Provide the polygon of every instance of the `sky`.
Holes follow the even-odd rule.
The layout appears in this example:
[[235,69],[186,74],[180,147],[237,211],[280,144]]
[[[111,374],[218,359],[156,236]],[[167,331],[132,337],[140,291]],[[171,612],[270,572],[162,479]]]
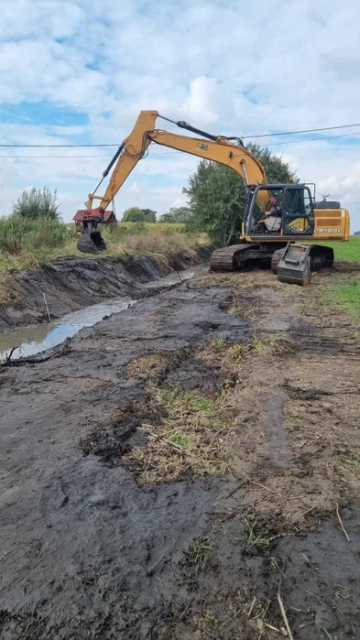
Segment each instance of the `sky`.
[[[206,131],[241,136],[268,146],[271,151],[282,156],[301,180],[316,183],[318,197],[329,194],[331,200],[339,200],[351,213],[353,230],[360,230],[360,126],[332,131],[256,139],[252,136],[359,123],[360,92],[360,3],[356,0],[329,0],[317,3],[310,0],[253,0],[249,3],[242,0],[123,0],[119,2],[110,0],[1,0],[0,41],[0,145],[119,144],[130,132],[140,111],[150,109],[174,120],[185,120]],[[24,189],[46,186],[57,190],[62,218],[68,222],[93,190],[117,147],[31,148],[0,147],[0,187],[2,194],[2,216],[10,213],[13,202]],[[148,207],[161,214],[186,202],[182,189],[199,162],[196,158],[153,145],[145,158],[141,160],[117,195],[115,202],[117,217],[129,206]],[[173,130],[173,126],[159,120],[159,127]]]

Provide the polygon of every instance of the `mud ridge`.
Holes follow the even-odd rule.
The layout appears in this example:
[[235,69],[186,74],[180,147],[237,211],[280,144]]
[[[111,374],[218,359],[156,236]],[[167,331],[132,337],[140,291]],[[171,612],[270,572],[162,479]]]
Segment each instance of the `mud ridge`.
[[200,247],[195,251],[173,252],[166,256],[132,255],[127,258],[107,257],[93,258],[70,256],[60,257],[38,269],[16,271],[0,275],[0,331],[12,327],[48,321],[44,298],[44,294],[53,319],[57,319],[68,313],[113,297],[122,295],[137,298],[145,296],[142,285],[158,279],[175,271],[181,271],[208,260],[213,249],[209,247]]

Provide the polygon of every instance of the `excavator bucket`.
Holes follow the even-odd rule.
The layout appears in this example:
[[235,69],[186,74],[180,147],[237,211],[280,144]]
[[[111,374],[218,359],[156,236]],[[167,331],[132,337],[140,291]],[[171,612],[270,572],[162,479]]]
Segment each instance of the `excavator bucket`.
[[80,210],[75,214],[74,218],[80,226],[81,230],[81,234],[78,240],[77,245],[78,250],[84,253],[98,254],[99,253],[106,250],[106,244],[101,234],[99,225],[104,221],[104,209],[100,207],[96,209],[92,209]]
[[100,230],[98,228],[94,229],[88,228],[84,229],[81,235],[78,240],[77,245],[78,250],[84,253],[96,254],[106,250],[106,244],[103,238],[102,238]]
[[311,246],[307,245],[301,245],[288,243],[288,244],[281,258],[277,267],[277,276],[279,281],[284,283],[295,284],[302,286],[309,284],[312,278],[311,267],[311,257],[310,259]]

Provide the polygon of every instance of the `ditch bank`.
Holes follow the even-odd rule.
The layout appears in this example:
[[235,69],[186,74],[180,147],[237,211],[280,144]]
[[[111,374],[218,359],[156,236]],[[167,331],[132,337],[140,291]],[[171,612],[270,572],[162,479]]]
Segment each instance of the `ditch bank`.
[[99,303],[117,296],[126,296],[134,299],[149,295],[149,291],[143,285],[177,271],[181,271],[208,260],[213,249],[209,247],[200,247],[195,251],[172,252],[166,255],[133,255],[126,258],[120,257],[105,257],[97,258],[70,256],[60,257],[38,269],[7,272],[0,274],[0,331],[13,327],[49,321],[47,306],[52,320],[90,305]]

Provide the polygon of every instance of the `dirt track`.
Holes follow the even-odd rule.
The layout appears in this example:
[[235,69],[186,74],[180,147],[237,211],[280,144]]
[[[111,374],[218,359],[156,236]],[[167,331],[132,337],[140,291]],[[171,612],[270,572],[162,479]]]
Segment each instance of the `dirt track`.
[[[0,639],[20,639],[229,640],[270,640],[287,636],[277,597],[280,593],[295,640],[360,638],[360,568],[359,463],[360,360],[358,334],[346,315],[332,312],[319,303],[319,291],[332,277],[347,278],[347,274],[318,276],[313,286],[302,289],[279,284],[269,272],[201,276],[99,323],[54,351],[51,359],[31,365],[0,369],[1,434],[0,525]],[[348,538],[340,526],[337,509]]]

